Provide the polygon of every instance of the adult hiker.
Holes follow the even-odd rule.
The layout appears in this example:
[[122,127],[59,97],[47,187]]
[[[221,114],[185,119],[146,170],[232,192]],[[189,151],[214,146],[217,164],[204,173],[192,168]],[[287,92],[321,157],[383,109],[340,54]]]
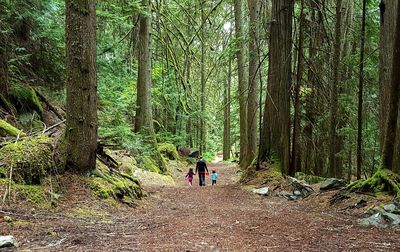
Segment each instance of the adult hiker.
[[205,176],[207,172],[208,174],[208,169],[206,163],[203,159],[204,158],[200,157],[196,165],[195,175],[197,172],[199,175],[199,185],[201,186],[205,186]]

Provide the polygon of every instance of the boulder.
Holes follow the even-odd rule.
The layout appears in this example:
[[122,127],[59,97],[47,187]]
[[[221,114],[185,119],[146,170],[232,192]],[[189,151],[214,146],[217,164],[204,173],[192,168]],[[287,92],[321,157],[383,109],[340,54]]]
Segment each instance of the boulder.
[[17,247],[17,244],[15,238],[12,236],[0,236],[0,248],[11,247]]
[[259,195],[268,196],[269,194],[269,188],[267,187],[262,187],[264,188],[254,189],[250,191],[252,192]]
[[332,178],[328,178],[323,182],[321,183],[320,188],[321,191],[326,191],[343,187],[346,185],[346,181],[342,179]]
[[370,217],[359,219],[358,222],[361,226],[366,227],[373,226],[382,228],[386,228],[387,226],[387,225],[383,219],[381,213],[375,213],[375,214],[370,216]]
[[383,207],[386,212],[392,213],[396,211],[397,210],[398,210],[395,204],[386,204],[388,205],[384,205],[384,207]]
[[288,176],[286,177],[290,185],[291,185],[293,189],[293,193],[294,195],[296,191],[300,193],[301,197],[305,197],[309,195],[314,192],[313,188],[309,185],[308,184],[297,179],[293,177]]

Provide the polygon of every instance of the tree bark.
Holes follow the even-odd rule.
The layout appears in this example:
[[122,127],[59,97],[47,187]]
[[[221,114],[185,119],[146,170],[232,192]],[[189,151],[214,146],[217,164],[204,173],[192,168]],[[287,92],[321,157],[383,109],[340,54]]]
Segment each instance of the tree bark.
[[139,60],[138,61],[137,95],[137,99],[136,104],[137,105],[135,121],[135,132],[138,132],[144,129],[151,134],[154,132],[152,115],[151,94],[151,62],[150,39],[151,24],[150,9],[150,0],[142,0],[142,5],[144,9],[148,14],[141,14],[139,17],[139,30],[138,53]]
[[204,4],[204,0],[200,0],[201,2],[201,23],[203,24],[201,30],[201,69],[200,68],[201,74],[201,89],[200,93],[201,97],[201,108],[200,129],[200,146],[199,151],[201,155],[206,151],[206,124],[204,116],[205,116],[206,104],[206,88],[205,67],[205,57],[206,51],[205,46],[205,25],[206,19],[205,21]]
[[257,121],[258,101],[257,97],[258,81],[257,75],[259,58],[258,51],[258,41],[259,31],[258,27],[259,25],[258,21],[259,15],[259,0],[248,0],[249,14],[249,65],[248,86],[247,109],[247,144],[246,155],[244,159],[244,167],[249,166],[255,157],[257,149]]
[[392,68],[391,85],[389,90],[390,92],[389,107],[387,118],[386,130],[386,134],[384,142],[383,155],[383,167],[394,171],[398,169],[399,165],[393,162],[394,154],[394,150],[395,144],[398,140],[397,127],[400,93],[399,95],[400,85],[400,4],[397,7],[397,12],[395,36],[395,40],[393,46]]
[[96,4],[94,0],[65,0],[66,10],[66,84],[67,94],[66,107],[67,111],[66,122],[67,128],[65,137],[66,143],[66,164],[67,168],[74,172],[81,173],[85,173],[96,168],[97,129],[97,78],[96,74],[97,70],[96,61]]
[[379,75],[380,89],[380,142],[381,150],[383,150],[384,140],[386,127],[387,123],[388,109],[388,102],[390,94],[389,89],[390,91],[392,68],[393,46],[395,36],[394,38],[396,27],[396,20],[397,16],[396,13],[398,1],[388,0],[382,0],[380,5],[381,7],[381,18],[380,22],[381,26],[380,39],[379,61],[380,67]]
[[247,98],[247,82],[245,76],[245,66],[244,45],[242,15],[242,0],[234,0],[235,24],[235,33],[237,44],[237,53],[236,51],[238,74],[238,86],[239,108],[240,146],[239,148],[240,150],[239,158],[241,167],[244,168],[244,157],[246,156],[247,138],[247,106],[246,102]]
[[228,61],[228,67],[227,78],[224,84],[225,84],[224,91],[224,124],[223,145],[223,160],[230,160],[231,142],[230,140],[231,134],[230,130],[231,126],[230,104],[231,100],[231,71],[232,73],[231,64],[231,58],[229,58]]
[[357,143],[357,171],[356,173],[357,179],[361,179],[362,163],[362,128],[363,122],[362,124],[363,106],[363,96],[364,74],[364,65],[365,43],[365,35],[366,13],[366,0],[363,0],[362,13],[361,35],[360,48],[360,69],[359,76],[358,99],[358,112]]
[[339,87],[338,89],[340,72],[339,70],[340,66],[341,46],[341,36],[342,4],[342,0],[336,0],[336,12],[335,35],[334,47],[333,64],[333,80],[330,93],[330,128],[329,133],[330,143],[329,150],[329,166],[328,175],[332,177],[337,177],[339,174],[338,168],[338,164],[336,164],[336,156],[338,152],[336,148],[338,144],[338,134],[337,130],[338,124],[337,116],[338,106],[338,97]]
[[300,102],[300,93],[303,71],[303,58],[304,36],[304,0],[301,0],[299,32],[297,68],[297,76],[295,90],[295,94],[294,92],[295,97],[293,127],[293,138],[291,160],[289,174],[293,176],[296,171],[301,171],[301,165],[300,156],[301,158],[300,141],[300,109],[301,111]]
[[289,172],[290,146],[290,100],[289,96],[291,81],[291,65],[292,33],[292,19],[294,7],[293,1],[289,0],[277,0],[272,2],[272,14],[270,31],[269,74],[269,85],[267,89],[262,131],[262,139],[260,139],[260,162],[268,160],[272,162],[279,162],[283,171]]

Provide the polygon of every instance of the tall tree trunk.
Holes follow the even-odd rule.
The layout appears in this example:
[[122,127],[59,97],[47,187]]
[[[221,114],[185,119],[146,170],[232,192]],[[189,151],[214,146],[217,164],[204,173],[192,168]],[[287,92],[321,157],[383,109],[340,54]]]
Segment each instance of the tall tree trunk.
[[289,174],[293,175],[297,171],[301,171],[301,163],[300,159],[301,155],[299,140],[300,126],[300,109],[301,111],[300,102],[300,93],[303,71],[303,58],[304,36],[304,0],[301,0],[300,20],[299,29],[298,53],[297,68],[297,75],[295,91],[294,117],[293,124],[293,138],[291,160]]
[[97,122],[97,104],[96,47],[96,4],[94,0],[65,0],[66,10],[66,77],[67,97],[66,106],[67,112],[66,121],[67,129],[65,137],[66,143],[66,162],[67,168],[75,172],[84,173],[96,168]]
[[247,140],[247,107],[246,103],[247,97],[247,82],[245,76],[244,41],[243,37],[242,10],[242,0],[234,0],[235,22],[235,33],[237,44],[237,53],[236,51],[238,74],[238,86],[239,108],[240,146],[240,157],[239,155],[240,164],[242,168],[245,166],[244,161],[244,157],[246,156]]
[[388,110],[386,129],[386,134],[384,142],[383,155],[383,166],[388,169],[395,170],[399,170],[399,165],[393,163],[394,154],[394,150],[395,144],[398,140],[399,136],[397,133],[397,126],[399,107],[400,91],[400,5],[398,5],[397,8],[396,28],[395,33],[395,40],[393,46],[392,69],[391,81],[391,85],[389,91],[390,96]]
[[231,125],[230,111],[231,93],[231,58],[229,58],[228,61],[228,67],[227,80],[225,80],[224,95],[224,104],[223,102],[224,110],[224,124],[223,145],[223,160],[230,160],[231,143],[230,139],[231,135],[230,129]]
[[201,2],[201,21],[202,25],[201,30],[201,70],[200,68],[201,74],[201,89],[200,93],[201,97],[201,108],[200,129],[200,146],[199,151],[201,155],[205,152],[206,136],[206,124],[204,116],[205,116],[205,109],[206,103],[205,105],[206,97],[206,88],[205,67],[205,57],[206,51],[205,46],[205,25],[206,19],[205,21],[204,4],[204,0],[200,0]]
[[142,0],[142,5],[147,14],[141,14],[139,17],[139,25],[138,60],[138,67],[137,90],[137,98],[136,105],[137,105],[135,121],[135,132],[138,132],[142,130],[148,131],[151,135],[154,132],[153,125],[151,98],[151,61],[150,40],[151,22],[151,18],[148,16],[150,12],[150,0]]
[[257,122],[258,100],[257,96],[258,84],[258,80],[257,75],[259,58],[258,51],[258,47],[259,25],[258,21],[259,15],[259,0],[248,0],[249,16],[249,76],[248,81],[249,89],[248,87],[247,108],[247,146],[244,166],[246,167],[251,164],[256,154],[257,148]]
[[380,4],[381,10],[381,18],[380,22],[381,26],[380,33],[380,48],[379,52],[380,54],[379,58],[380,68],[379,74],[380,84],[380,142],[381,150],[383,150],[384,140],[386,127],[387,123],[388,109],[388,102],[390,94],[390,91],[392,68],[393,46],[396,27],[397,9],[398,1],[388,0],[382,0]]
[[267,89],[262,131],[262,139],[260,139],[260,161],[270,160],[279,162],[283,171],[289,172],[290,146],[290,101],[289,96],[291,81],[291,69],[292,29],[292,20],[294,5],[293,1],[289,0],[277,0],[272,2],[272,20],[270,29],[269,72],[269,85]]
[[336,0],[336,12],[335,35],[334,47],[333,64],[333,79],[332,86],[330,92],[331,99],[330,104],[330,128],[329,132],[330,136],[329,149],[329,168],[328,172],[329,176],[334,177],[339,176],[338,165],[336,162],[336,156],[338,152],[336,148],[338,144],[338,136],[337,127],[338,122],[337,118],[338,104],[338,89],[340,72],[339,70],[340,66],[341,46],[341,36],[342,4],[342,0]]
[[364,73],[364,65],[365,43],[365,35],[366,13],[366,0],[363,0],[362,15],[361,35],[360,54],[360,68],[359,77],[358,100],[358,114],[357,145],[357,179],[361,179],[362,161],[362,126],[363,104],[363,95]]

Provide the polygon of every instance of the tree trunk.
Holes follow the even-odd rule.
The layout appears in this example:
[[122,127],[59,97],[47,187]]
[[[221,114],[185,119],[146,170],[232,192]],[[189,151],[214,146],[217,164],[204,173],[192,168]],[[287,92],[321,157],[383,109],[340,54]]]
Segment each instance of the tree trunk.
[[244,157],[246,156],[247,138],[247,107],[246,103],[247,97],[247,84],[245,76],[245,67],[243,34],[242,13],[242,0],[234,0],[235,22],[235,33],[237,44],[237,53],[236,51],[238,74],[238,86],[239,108],[240,146],[240,154],[239,158],[241,167],[244,168]]
[[272,14],[270,31],[269,80],[269,85],[267,89],[262,131],[262,139],[260,139],[260,162],[267,160],[274,162],[279,162],[283,171],[289,172],[290,146],[290,101],[289,96],[291,81],[291,59],[292,37],[292,20],[294,5],[293,1],[289,0],[277,0],[272,2]]
[[396,27],[396,20],[397,16],[396,13],[398,1],[388,0],[382,0],[380,4],[381,10],[381,23],[379,59],[380,63],[380,69],[379,73],[380,83],[380,142],[381,150],[383,150],[385,132],[387,124],[388,109],[388,103],[390,92],[389,92],[391,83],[393,48],[394,38]]
[[358,120],[357,141],[357,179],[361,179],[362,161],[362,126],[363,104],[363,95],[364,73],[364,64],[365,42],[365,35],[366,13],[366,0],[363,0],[362,20],[361,29],[361,33],[360,56],[360,68],[359,77],[358,100]]
[[258,81],[257,75],[259,58],[258,51],[258,41],[259,31],[258,27],[259,25],[258,21],[259,13],[259,0],[248,0],[249,14],[249,74],[248,83],[247,112],[247,146],[244,167],[246,167],[251,164],[256,154],[257,148],[257,121],[258,99],[257,97]]
[[223,145],[223,160],[229,160],[230,158],[231,143],[230,140],[231,134],[230,129],[231,125],[230,110],[230,105],[231,99],[230,95],[231,91],[231,58],[229,58],[228,61],[228,68],[227,79],[224,84],[225,84],[224,91],[224,104],[223,102],[224,110],[224,124]]
[[300,91],[303,72],[303,58],[304,36],[304,0],[301,0],[300,20],[299,29],[298,53],[297,74],[296,84],[295,91],[294,117],[293,124],[293,138],[291,160],[289,174],[293,176],[296,171],[301,171],[301,163],[300,159],[301,155],[299,140],[300,124],[300,109],[301,111],[300,102]]
[[66,10],[66,84],[67,94],[66,107],[67,111],[66,122],[67,128],[65,137],[66,143],[66,165],[69,170],[79,173],[85,173],[96,168],[96,162],[97,132],[97,78],[96,73],[97,69],[96,62],[96,5],[94,0],[65,0]]
[[340,72],[339,70],[340,66],[341,46],[341,26],[342,14],[341,10],[342,6],[342,0],[336,0],[336,12],[335,35],[334,47],[333,64],[333,80],[331,89],[330,94],[330,128],[329,132],[330,136],[329,149],[329,168],[328,172],[329,176],[334,177],[339,176],[338,165],[336,162],[336,156],[339,151],[336,148],[338,144],[338,134],[337,130],[338,124],[337,116],[338,106],[338,89]]
[[392,68],[391,85],[389,90],[390,94],[387,119],[386,130],[386,134],[384,142],[383,157],[383,167],[392,170],[398,170],[400,165],[393,163],[394,154],[394,150],[395,144],[398,140],[397,127],[400,93],[399,95],[400,85],[400,4],[397,7],[397,12],[395,36],[395,40],[393,46]]
[[206,19],[205,21],[204,5],[204,1],[200,0],[201,2],[201,23],[203,24],[201,28],[201,70],[200,68],[201,74],[201,89],[200,93],[201,97],[201,108],[200,129],[200,146],[199,151],[201,155],[205,152],[206,136],[206,124],[204,116],[205,116],[205,111],[206,103],[205,105],[206,97],[206,88],[205,67],[205,56],[206,52],[205,47],[205,25]]

